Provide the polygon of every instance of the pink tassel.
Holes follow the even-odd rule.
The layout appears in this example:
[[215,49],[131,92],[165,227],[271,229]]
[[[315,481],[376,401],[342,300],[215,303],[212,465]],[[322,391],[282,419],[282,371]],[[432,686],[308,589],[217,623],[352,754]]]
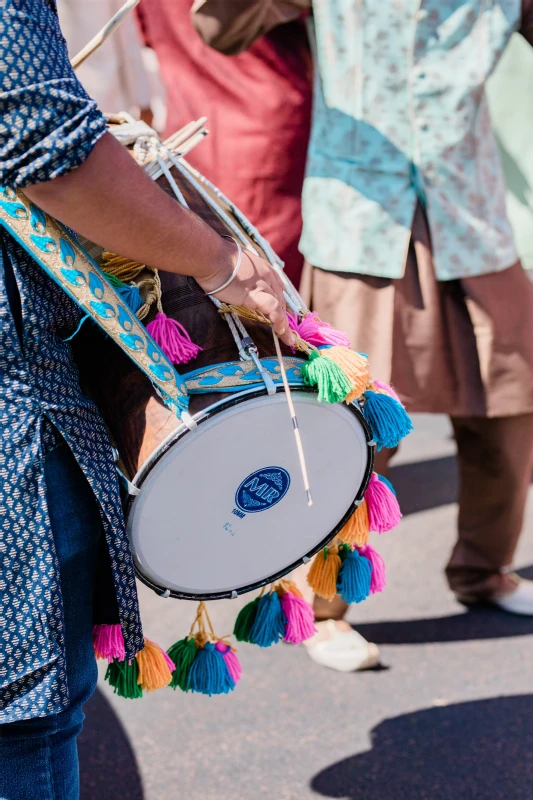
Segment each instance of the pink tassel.
[[357,548],[360,554],[370,561],[372,568],[370,588],[370,594],[382,592],[386,585],[385,568],[384,561],[380,554],[375,551],[369,544],[361,547]]
[[301,597],[296,596],[291,592],[285,592],[281,597],[281,606],[287,620],[284,640],[294,644],[300,644],[304,641],[312,637],[316,631],[314,623],[314,614],[312,606]]
[[393,388],[389,385],[383,382],[377,380],[373,380],[373,383],[376,388],[380,389],[388,394],[395,399],[398,403],[404,407],[399,397]]
[[98,624],[93,626],[93,648],[97,659],[106,659],[109,661],[117,660],[122,661],[126,658],[125,650],[125,646],[120,624]]
[[369,518],[369,527],[371,531],[383,533],[391,530],[399,524],[402,516],[398,502],[395,495],[387,485],[382,481],[380,481],[377,474],[373,472],[368,487],[365,493],[365,500],[367,501]]
[[298,333],[302,339],[311,344],[316,346],[325,345],[334,345],[350,347],[350,343],[346,334],[333,328],[330,324],[320,320],[315,312],[307,314],[299,323],[297,315],[287,314],[290,328]]
[[242,668],[236,653],[229,645],[222,641],[218,641],[215,646],[215,649],[222,654],[229,674],[235,684],[242,678]]
[[192,359],[196,358],[202,348],[192,342],[188,333],[184,327],[177,321],[168,317],[164,312],[158,312],[154,320],[146,326],[149,333],[173,363],[177,364],[186,363]]

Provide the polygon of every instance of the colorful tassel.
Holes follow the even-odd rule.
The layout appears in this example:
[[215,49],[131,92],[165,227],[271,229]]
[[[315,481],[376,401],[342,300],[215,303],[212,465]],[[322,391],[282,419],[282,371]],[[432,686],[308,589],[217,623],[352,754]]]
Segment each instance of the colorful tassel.
[[186,330],[179,322],[168,317],[164,312],[160,311],[156,315],[155,319],[147,325],[147,330],[152,337],[173,363],[178,364],[186,363],[192,359],[196,358],[202,348],[192,342],[189,335]]
[[351,385],[351,389],[344,399],[348,403],[358,398],[362,395],[370,380],[370,375],[368,369],[368,361],[366,357],[357,352],[345,347],[334,346],[325,351],[325,355],[336,363],[342,370]]
[[326,355],[329,351],[322,353],[314,350],[309,356],[308,361],[301,366],[301,375],[305,384],[318,388],[318,401],[332,403],[343,401],[353,389],[353,385],[349,381],[342,368],[333,360]]
[[364,393],[365,400],[363,408],[363,414],[371,429],[378,450],[396,447],[401,439],[405,437],[413,428],[412,422],[402,405],[387,394],[370,391]]
[[373,380],[373,387],[380,390],[385,393],[390,395],[394,399],[403,406],[399,397],[393,388],[389,385],[383,382],[377,380]]
[[249,641],[261,647],[268,647],[278,642],[285,634],[287,620],[283,611],[277,592],[272,591],[259,598],[257,608],[257,613],[252,627],[250,633]]
[[308,574],[307,580],[309,585],[317,595],[331,601],[337,593],[337,581],[341,565],[341,560],[337,549],[334,545],[333,547],[324,547],[322,552],[319,552],[314,559]]
[[392,493],[396,496],[396,492],[391,482],[384,476],[378,474],[378,479],[388,487]]
[[360,554],[357,549],[353,550],[347,545],[342,545],[339,549],[341,554],[342,562],[338,578],[337,586],[337,590],[343,600],[349,604],[361,602],[368,597],[370,593],[372,566],[369,560]]
[[190,669],[188,679],[188,689],[193,692],[205,694],[210,696],[218,694],[226,694],[235,688],[235,683],[230,674],[223,656],[212,642],[206,642],[198,651]]
[[130,661],[125,660],[121,661],[115,660],[109,663],[105,676],[105,680],[113,687],[114,693],[121,697],[128,699],[135,699],[142,698],[143,694],[142,689],[138,681],[138,666],[135,658]]
[[196,656],[197,650],[194,638],[190,635],[177,642],[169,648],[168,655],[174,664],[175,668],[172,673],[170,685],[173,689],[179,688],[183,691],[188,691],[188,679],[190,668]]
[[138,682],[142,690],[149,692],[162,688],[170,684],[172,679],[172,673],[175,669],[175,665],[163,649],[150,640],[145,639],[145,645],[143,649],[138,652],[136,657],[138,668]]
[[257,614],[259,599],[258,597],[244,606],[239,613],[235,622],[234,629],[234,635],[238,642],[251,642],[250,636]]
[[359,505],[338,534],[338,537],[348,544],[361,546],[367,543],[370,530],[368,508],[367,502],[364,498],[360,505]]
[[398,525],[402,516],[398,502],[394,492],[390,490],[386,482],[382,481],[376,473],[373,473],[366,491],[364,495],[368,505],[369,523],[370,530],[380,533],[388,532]]
[[383,559],[380,554],[375,551],[373,547],[369,545],[358,548],[359,553],[370,562],[372,569],[370,587],[370,594],[382,592],[386,585],[385,565]]
[[284,638],[285,641],[298,645],[312,637],[316,631],[314,623],[314,614],[312,606],[301,597],[295,595],[290,591],[283,593],[280,601],[282,610],[287,621]]
[[223,641],[218,641],[215,646],[216,650],[221,653],[223,657],[230,676],[234,683],[237,684],[242,676],[242,668],[241,666],[235,650]]
[[287,314],[289,325],[292,330],[297,332],[303,340],[314,346],[327,345],[334,345],[343,346],[349,348],[350,343],[346,334],[333,328],[330,324],[320,320],[316,312],[306,314],[300,322],[297,315]]
[[120,624],[98,624],[93,626],[93,646],[96,658],[111,661],[115,660],[122,661],[125,659],[125,644]]
[[281,601],[284,594],[288,592],[292,593],[295,597],[304,597],[294,582],[286,579],[284,579],[274,587]]
[[143,307],[144,301],[137,287],[125,284],[122,286],[117,288],[116,291],[131,311],[135,314]]

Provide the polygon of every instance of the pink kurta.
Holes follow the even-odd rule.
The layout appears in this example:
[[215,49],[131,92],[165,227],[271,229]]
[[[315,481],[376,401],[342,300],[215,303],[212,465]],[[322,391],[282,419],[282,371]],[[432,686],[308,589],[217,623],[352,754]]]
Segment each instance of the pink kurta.
[[208,116],[210,135],[188,157],[189,161],[231,198],[260,230],[285,262],[287,274],[296,284],[299,280],[303,259],[297,248],[302,226],[301,197],[310,124],[311,96],[311,62],[304,24],[296,21],[280,27],[258,41],[247,52],[234,56],[225,56],[206,46],[194,30],[190,20],[191,0],[142,0],[141,18],[147,42],[157,53],[167,92],[168,117],[166,133],[170,134],[188,122],[201,116]]

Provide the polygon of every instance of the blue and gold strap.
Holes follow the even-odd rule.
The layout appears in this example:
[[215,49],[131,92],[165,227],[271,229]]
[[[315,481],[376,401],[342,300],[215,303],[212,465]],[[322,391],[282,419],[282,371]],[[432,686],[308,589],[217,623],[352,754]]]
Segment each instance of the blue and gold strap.
[[[0,223],[24,248],[44,270],[119,346],[148,377],[167,406],[173,409],[180,418],[187,409],[189,397],[186,385],[167,357],[147,332],[144,326],[130,311],[97,265],[69,232],[59,223],[30,202],[22,192],[6,187],[0,187]],[[186,413],[184,421],[190,417]]]

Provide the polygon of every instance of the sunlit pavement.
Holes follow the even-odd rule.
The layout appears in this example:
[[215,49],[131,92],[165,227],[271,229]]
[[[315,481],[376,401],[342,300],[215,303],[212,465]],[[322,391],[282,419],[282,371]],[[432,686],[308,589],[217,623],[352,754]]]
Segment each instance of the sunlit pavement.
[[[234,695],[208,698],[164,690],[134,702],[115,698],[104,681],[86,709],[87,717],[81,742],[82,800],[256,800],[304,800],[321,797],[354,800],[466,800],[533,799],[533,620],[512,617],[494,610],[467,611],[452,598],[441,571],[454,540],[455,506],[454,450],[447,419],[420,415],[415,420],[416,428],[395,460],[392,475],[406,516],[399,529],[378,539],[377,547],[386,559],[388,583],[385,593],[351,609],[349,621],[382,649],[383,668],[362,674],[340,675],[313,665],[302,648],[280,645],[264,651],[246,644],[238,650],[245,674]],[[160,599],[141,586],[144,626],[149,636],[165,646],[182,637],[190,625],[195,605]],[[517,560],[523,574],[533,578],[533,507],[531,503]],[[212,604],[216,631],[227,633],[240,600]]]

